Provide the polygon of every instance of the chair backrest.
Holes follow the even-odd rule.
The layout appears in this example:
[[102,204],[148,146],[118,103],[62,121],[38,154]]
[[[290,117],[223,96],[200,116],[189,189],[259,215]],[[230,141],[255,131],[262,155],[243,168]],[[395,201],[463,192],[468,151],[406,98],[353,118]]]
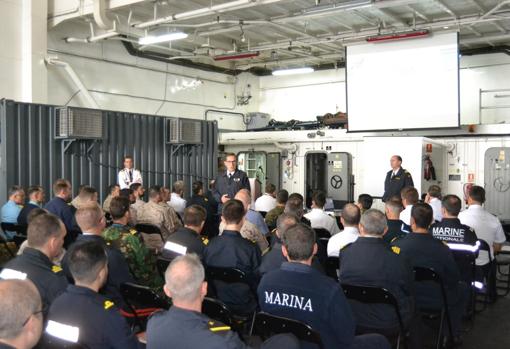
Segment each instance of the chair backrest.
[[156,264],[159,274],[164,278],[166,270],[171,262],[172,260],[170,259],[159,257],[156,262]]
[[202,312],[210,318],[221,322],[228,326],[232,326],[233,322],[233,315],[226,305],[218,299],[214,299],[209,297],[205,297],[202,304]]
[[162,234],[160,228],[156,226],[151,224],[140,223],[135,225],[135,229],[139,232],[147,234],[159,234],[163,239]]
[[297,337],[300,340],[316,344],[321,348],[323,348],[323,344],[319,333],[303,322],[273,315],[264,312],[260,312],[255,315],[252,327],[251,335],[257,335],[265,339],[266,338],[274,334],[287,333],[291,333]]
[[148,287],[131,283],[123,283],[120,287],[120,291],[123,297],[125,302],[131,307],[135,309],[141,307],[146,308],[169,309],[170,303],[165,299],[161,297]]
[[326,258],[325,269],[326,275],[338,281],[339,279],[338,273],[339,267],[339,257],[333,256],[331,256]]
[[322,228],[314,228],[313,230],[315,231],[316,235],[316,239],[318,240],[321,238],[325,238],[329,239],[331,237],[331,233],[326,229]]
[[262,216],[264,219],[266,217],[267,213],[266,211],[259,211],[259,212]]
[[15,232],[19,234],[25,235],[26,233],[26,227],[24,227],[20,225],[12,223],[10,223],[2,222],[0,225],[1,229],[5,232],[8,231]]
[[478,239],[479,245],[479,250],[482,251],[486,251],[488,255],[489,259],[489,263],[492,263],[491,249],[489,245],[486,241],[482,239]]
[[206,271],[206,275],[209,280],[217,280],[222,281],[226,283],[248,283],[248,281],[246,273],[236,268],[226,268],[222,267],[206,266],[205,271]]
[[45,332],[44,332],[42,336],[40,341],[37,346],[38,348],[47,349],[89,349],[89,347],[83,344],[66,341],[59,338],[53,336]]

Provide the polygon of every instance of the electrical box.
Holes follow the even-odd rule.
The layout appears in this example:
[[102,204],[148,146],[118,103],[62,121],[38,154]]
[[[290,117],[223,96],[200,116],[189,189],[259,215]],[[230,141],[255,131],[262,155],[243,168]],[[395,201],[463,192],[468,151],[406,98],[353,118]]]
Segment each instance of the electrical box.
[[486,192],[486,199],[485,208],[491,213],[497,216],[500,220],[505,221],[510,220],[510,147],[494,147],[489,149],[485,152],[484,161],[484,185]]
[[247,126],[247,130],[257,129],[259,128],[263,128],[267,126],[271,118],[270,114],[257,112],[251,112],[253,113],[248,113],[247,112],[246,117],[248,121]]
[[55,138],[62,139],[102,139],[104,135],[104,125],[102,112],[103,111],[83,108],[66,107],[62,108],[57,108],[55,118]]
[[201,130],[202,125],[200,120],[178,119],[168,119],[167,126],[167,143],[172,144],[200,144],[201,142],[202,128]]

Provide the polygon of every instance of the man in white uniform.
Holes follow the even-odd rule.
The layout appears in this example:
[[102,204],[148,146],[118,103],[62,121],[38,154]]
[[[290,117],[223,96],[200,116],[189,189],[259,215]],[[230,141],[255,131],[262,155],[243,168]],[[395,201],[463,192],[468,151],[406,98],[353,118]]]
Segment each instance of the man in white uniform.
[[332,236],[340,232],[339,228],[336,222],[335,218],[327,214],[324,210],[324,206],[326,202],[326,193],[320,190],[315,192],[312,196],[312,210],[308,213],[303,216],[311,221],[311,227],[314,229],[319,228],[326,229]]
[[261,196],[255,201],[255,210],[259,212],[266,212],[266,213],[270,211],[276,207],[276,189],[275,185],[271,183],[267,183],[265,187],[265,193]]
[[350,243],[354,242],[358,239],[359,235],[359,226],[361,215],[360,210],[355,204],[349,203],[344,206],[342,210],[341,222],[344,227],[344,230],[337,234],[331,237],[328,242],[327,249],[328,256],[333,257],[339,256],[340,250]]
[[118,174],[118,183],[121,189],[129,189],[131,184],[136,183],[143,184],[141,175],[140,171],[133,168],[133,158],[130,156],[124,156],[124,168]]
[[442,220],[442,212],[441,193],[441,189],[439,186],[435,185],[431,185],[428,190],[427,195],[425,199],[425,202],[429,204],[432,208],[433,209],[433,213],[434,221],[439,222],[443,221]]

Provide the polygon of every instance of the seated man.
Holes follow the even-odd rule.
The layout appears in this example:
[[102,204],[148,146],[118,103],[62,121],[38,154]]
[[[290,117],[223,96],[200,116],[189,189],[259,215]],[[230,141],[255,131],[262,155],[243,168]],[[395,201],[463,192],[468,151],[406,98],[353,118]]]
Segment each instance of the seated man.
[[400,220],[402,220],[406,225],[411,226],[411,211],[414,204],[418,203],[419,197],[418,191],[413,187],[406,187],[402,189],[401,194],[402,203],[404,208],[400,215]]
[[[170,343],[173,348],[197,348],[220,349],[228,348],[245,349],[249,348],[230,327],[209,318],[201,313],[202,309],[202,303],[207,292],[204,269],[199,259],[195,254],[178,257],[172,261],[166,271],[164,291],[166,295],[172,299],[173,306],[167,311],[161,311],[154,314],[148,321],[146,336],[148,349],[164,349],[169,348]],[[299,344],[294,337],[286,335],[280,335],[267,340],[261,348],[273,348],[284,349],[299,348]]]
[[300,222],[311,227],[311,223],[309,219],[304,216],[304,199],[302,195],[297,193],[290,194],[285,206],[284,213],[288,213],[293,214],[300,218]]
[[356,205],[352,204],[347,204],[343,207],[341,218],[341,222],[344,227],[343,231],[331,237],[328,242],[327,249],[328,256],[338,256],[341,249],[348,244],[354,242],[359,236],[359,232],[358,228],[360,220],[360,209]]
[[134,183],[130,185],[130,190],[131,188],[134,198],[134,202],[131,206],[136,210],[138,209],[145,204],[145,201],[143,201],[143,197],[145,192],[145,189],[141,183]]
[[[355,324],[350,307],[339,284],[332,279],[319,273],[311,267],[312,259],[317,250],[314,231],[309,227],[303,224],[297,224],[284,233],[282,250],[288,262],[283,263],[279,269],[269,272],[263,276],[258,287],[258,297],[261,310],[268,313],[304,322],[320,333],[324,348],[356,348],[359,342],[371,341],[362,335],[361,339],[355,340]],[[381,340],[382,346],[379,348],[390,348],[384,338],[380,339],[376,334],[377,340]],[[302,348],[316,347],[302,343]]]
[[[237,268],[246,273],[251,284],[251,288],[255,289],[256,285],[256,272],[261,262],[261,253],[256,244],[242,237],[240,231],[243,225],[245,217],[245,209],[243,203],[235,199],[227,201],[223,206],[222,219],[225,225],[225,229],[221,235],[211,240],[204,252],[204,261],[205,265],[218,267],[233,268]],[[235,312],[243,315],[249,314],[256,309],[257,302],[248,285],[242,283],[229,285],[219,281],[215,282],[219,300],[220,299]]]
[[43,323],[42,304],[40,296],[32,282],[19,280],[0,280],[0,308],[2,312],[2,316],[0,316],[0,348],[5,349],[32,349],[38,342],[42,332]]
[[358,196],[358,200],[356,204],[360,209],[361,214],[363,214],[363,213],[371,208],[373,203],[373,199],[371,195],[367,194],[361,194]]
[[61,254],[66,231],[64,225],[59,218],[51,214],[43,214],[36,217],[30,222],[27,232],[28,247],[24,249],[23,253],[7,263],[4,268],[0,273],[0,278],[7,279],[29,279],[34,283],[38,290],[44,306],[48,307],[59,294],[64,291],[68,283],[62,268],[51,262]]
[[129,227],[128,223],[130,219],[130,204],[128,199],[124,197],[117,197],[112,199],[110,206],[110,213],[113,220],[113,224],[102,232],[102,236],[108,245],[120,251],[123,255],[129,265],[129,269],[138,283],[148,286],[153,286],[155,282],[160,284],[156,268],[156,260],[142,241],[140,234],[133,228]]
[[[356,241],[345,246],[340,252],[340,271],[339,278],[341,284],[368,286],[378,287],[387,289],[398,301],[401,314],[405,323],[411,319],[413,312],[413,299],[411,293],[413,278],[412,270],[405,260],[394,251],[383,241],[382,236],[387,228],[386,219],[383,213],[377,210],[369,209],[361,217],[359,226],[360,236]],[[380,331],[384,333],[394,333],[399,331],[399,324],[397,316],[392,306],[383,304],[368,304],[355,301],[350,301],[358,330],[363,333],[372,330]]]
[[289,197],[288,191],[284,189],[277,192],[276,199],[276,206],[272,210],[268,211],[265,217],[265,221],[270,231],[277,227],[276,226],[276,221],[279,216],[284,212],[287,201]]
[[77,335],[75,341],[89,348],[112,348],[125,349],[142,347],[131,331],[128,325],[113,302],[98,293],[105,283],[108,277],[108,257],[103,244],[96,241],[86,241],[72,246],[68,253],[69,269],[76,284],[67,286],[66,291],[57,298],[50,307],[48,317],[49,322],[46,332],[51,335],[58,337],[58,334],[52,331],[53,325],[66,325],[77,329]]
[[255,201],[255,210],[259,212],[268,212],[275,208],[277,203],[275,198],[276,194],[276,188],[274,184],[268,182],[265,187],[265,193],[261,196]]
[[332,236],[340,232],[339,228],[335,219],[335,218],[327,214],[324,210],[324,206],[326,202],[326,193],[320,190],[313,193],[312,198],[312,210],[308,213],[303,216],[310,220],[312,229],[319,228],[326,229]]
[[195,181],[192,185],[192,196],[188,202],[187,200],[187,207],[194,205],[198,205],[203,207],[206,211],[206,219],[202,233],[210,239],[218,235],[219,233],[218,228],[219,222],[216,216],[217,210],[217,204],[215,201],[211,202],[210,200],[204,193],[203,183],[200,181]]
[[[403,238],[394,242],[393,250],[403,255],[408,261],[412,267],[422,267],[434,269],[441,277],[444,283],[446,289],[450,312],[454,340],[460,336],[462,315],[464,310],[467,297],[467,288],[465,284],[460,281],[460,273],[449,248],[442,242],[434,238],[429,232],[429,228],[433,220],[433,211],[429,204],[422,203],[418,203],[413,205],[411,213],[411,224],[412,232]],[[442,308],[442,299],[440,288],[436,285],[425,282],[419,282],[415,284],[416,305],[418,309],[424,308],[431,309]]]
[[[184,253],[180,253],[185,250],[185,253],[195,253],[197,255],[201,258],[203,258],[203,253],[208,241],[205,237],[200,236],[200,232],[201,232],[205,223],[206,213],[205,209],[201,206],[195,205],[187,207],[184,211],[184,227],[178,228],[176,232],[168,237],[167,242],[174,243],[169,247],[166,243],[162,253],[162,257],[171,259],[179,255]],[[173,244],[178,245],[176,250]]]
[[394,241],[407,235],[411,231],[410,227],[400,220],[400,214],[403,209],[402,203],[400,197],[394,196],[388,199],[385,203],[385,213],[386,213],[388,229],[383,236],[383,240],[389,243]]
[[435,185],[431,185],[428,189],[426,196],[424,201],[430,205],[432,207],[434,220],[436,222],[441,222],[442,218],[442,212],[441,207],[442,209],[441,194],[441,189],[439,186]]
[[172,188],[172,192],[169,200],[167,203],[182,217],[183,213],[184,215],[184,210],[186,206],[186,200],[183,198],[184,194],[184,182],[182,181],[177,181],[173,183]]
[[256,211],[251,208],[251,204],[252,200],[250,192],[246,189],[242,189],[236,194],[235,199],[240,200],[244,204],[246,212],[246,220],[251,223],[255,225],[257,228],[265,237],[269,232],[267,225],[264,220],[264,217],[260,213]]
[[110,204],[112,199],[119,196],[120,192],[120,187],[118,184],[114,184],[109,186],[108,191],[108,195],[104,201],[102,207],[104,212],[109,213],[110,213]]
[[[18,217],[23,207],[25,199],[25,194],[24,190],[21,186],[13,185],[9,190],[9,200],[2,206],[1,211],[1,222],[4,223],[18,224]],[[15,234],[16,236],[16,231],[7,231],[5,233],[7,239],[12,239]]]
[[73,199],[71,203],[74,208],[78,209],[83,206],[88,205],[91,203],[97,203],[98,199],[98,193],[96,189],[92,187],[86,185],[81,187],[78,196]]
[[29,201],[23,208],[19,214],[17,221],[18,224],[27,228],[28,224],[27,217],[32,210],[37,208],[41,208],[44,202],[45,196],[44,189],[38,185],[34,185],[36,186],[31,186],[27,189],[27,193]]

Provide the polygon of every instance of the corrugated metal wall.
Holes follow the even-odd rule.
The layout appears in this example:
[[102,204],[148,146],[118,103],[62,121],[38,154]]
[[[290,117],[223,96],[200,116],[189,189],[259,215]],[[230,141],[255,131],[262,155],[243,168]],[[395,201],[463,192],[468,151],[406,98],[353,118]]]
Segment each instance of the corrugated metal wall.
[[106,128],[106,137],[101,140],[77,140],[71,143],[67,140],[55,139],[55,122],[56,106],[21,103],[8,100],[0,100],[0,205],[7,201],[7,191],[10,186],[16,184],[26,186],[37,184],[44,186],[48,197],[52,196],[51,189],[52,182],[59,178],[70,179],[75,195],[80,184],[90,185],[100,191],[101,201],[105,198],[107,187],[117,181],[117,173],[122,166],[122,160],[125,155],[133,155],[136,169],[141,169],[145,188],[155,184],[170,186],[175,180],[184,180],[189,194],[193,180],[201,180],[206,184],[207,180],[215,177],[217,169],[217,150],[218,130],[216,122],[202,121],[202,143],[197,145],[169,145],[165,143],[165,130],[167,117],[107,111],[103,111]]

